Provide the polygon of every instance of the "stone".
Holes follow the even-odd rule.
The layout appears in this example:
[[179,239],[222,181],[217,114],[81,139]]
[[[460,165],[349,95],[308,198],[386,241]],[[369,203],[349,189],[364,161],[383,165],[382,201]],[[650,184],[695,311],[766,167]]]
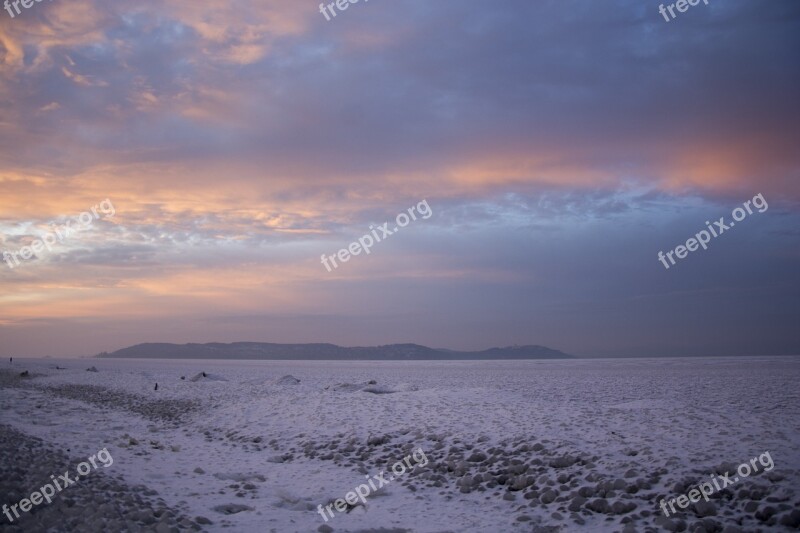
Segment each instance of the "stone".
[[800,510],[795,509],[790,512],[785,514],[780,517],[779,522],[781,525],[786,526],[790,528],[800,528]]
[[711,502],[699,501],[693,505],[694,510],[696,515],[700,517],[715,516],[717,515],[717,510],[715,504]]
[[762,522],[766,522],[773,516],[777,513],[777,508],[770,506],[766,506],[760,509],[755,513],[755,517]]
[[555,458],[550,461],[550,466],[554,468],[566,468],[572,466],[577,462],[576,458],[569,456],[564,456]]
[[611,514],[611,508],[607,500],[603,498],[597,498],[587,503],[586,507],[592,511],[598,513],[607,514]]
[[545,504],[549,504],[556,500],[557,494],[554,490],[546,490],[541,494],[539,499],[541,503]]
[[636,504],[632,502],[617,501],[612,504],[611,508],[614,513],[619,515],[628,513],[636,509]]

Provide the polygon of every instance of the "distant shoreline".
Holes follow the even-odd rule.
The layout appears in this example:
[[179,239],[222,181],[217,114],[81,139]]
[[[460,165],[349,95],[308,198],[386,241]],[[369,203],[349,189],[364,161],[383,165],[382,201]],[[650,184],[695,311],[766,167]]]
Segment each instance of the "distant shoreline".
[[571,361],[632,360],[697,359],[744,358],[800,358],[800,354],[724,354],[702,355],[665,355],[661,356],[641,355],[592,356],[572,355],[565,357],[544,357],[512,358],[484,357],[437,359],[406,358],[384,359],[374,358],[352,359],[323,359],[278,357],[274,358],[212,357],[201,357],[183,356],[179,357],[159,356],[103,356],[99,355],[17,355],[13,356],[15,362],[22,362],[28,360],[82,360],[86,361],[99,359],[108,360],[170,360],[226,361],[268,361],[283,362],[306,361],[331,362],[387,362],[410,361],[420,362],[429,361],[434,362],[505,361]]
[[286,344],[247,342],[231,343],[182,344],[160,343],[150,343],[140,344],[109,353],[101,353],[94,357],[101,358],[170,359],[262,360],[371,361],[396,361],[411,360],[418,361],[477,360],[574,359],[574,357],[557,350],[537,345],[513,346],[476,351],[460,351],[431,348],[416,344],[397,344],[369,347],[344,347],[328,343]]

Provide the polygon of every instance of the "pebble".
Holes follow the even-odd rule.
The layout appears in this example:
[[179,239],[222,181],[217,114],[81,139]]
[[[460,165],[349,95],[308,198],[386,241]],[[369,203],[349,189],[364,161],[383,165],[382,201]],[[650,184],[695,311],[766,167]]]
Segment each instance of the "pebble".
[[568,506],[568,510],[574,512],[578,512],[588,500],[584,497],[579,495],[574,497]]
[[781,525],[796,529],[800,527],[800,509],[795,509],[783,515],[782,515],[779,521]]
[[592,511],[597,512],[595,513],[610,514],[611,512],[611,508],[608,502],[605,498],[597,498],[587,503],[586,507]]
[[[4,525],[4,531],[14,532],[70,530],[91,531],[153,530],[170,532],[172,525],[181,520],[199,529],[198,525],[175,510],[159,505],[164,521],[153,528],[156,503],[139,495],[150,490],[143,486],[131,487],[113,475],[102,471],[94,471],[80,482],[65,488],[51,503],[38,505],[33,512],[24,514],[16,523]],[[70,459],[65,453],[47,444],[39,438],[28,436],[9,426],[0,424],[0,493],[15,502],[22,498],[21,494],[30,494],[30,487],[40,487],[42,479],[48,479],[51,474],[68,469],[74,471],[78,461]],[[23,470],[12,465],[27,465]]]
[[693,505],[695,513],[698,517],[717,516],[717,509],[714,503],[710,502],[706,502],[701,500]]
[[541,503],[546,504],[552,503],[557,498],[557,493],[553,490],[547,490],[541,494],[540,498],[539,498]]

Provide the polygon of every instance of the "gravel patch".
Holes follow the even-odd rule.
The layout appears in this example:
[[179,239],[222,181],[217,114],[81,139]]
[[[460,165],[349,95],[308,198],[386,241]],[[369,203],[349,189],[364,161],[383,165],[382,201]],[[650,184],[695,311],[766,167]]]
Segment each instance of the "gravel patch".
[[93,404],[105,409],[118,409],[133,413],[155,422],[160,422],[177,425],[185,421],[197,412],[201,406],[201,402],[192,400],[172,399],[154,399],[121,391],[112,390],[102,386],[77,384],[45,385],[35,382],[35,378],[43,376],[40,374],[31,374],[23,375],[19,372],[0,369],[0,388],[8,387],[19,388],[34,388],[61,397]]
[[[20,518],[10,523],[5,515],[0,514],[0,521],[3,531],[28,533],[54,531],[203,531],[202,527],[194,521],[167,506],[154,491],[143,485],[128,486],[120,479],[99,470],[95,470],[74,484],[57,493],[50,504],[43,502],[26,513],[20,512]],[[79,460],[72,460],[64,453],[48,445],[40,439],[26,435],[9,426],[0,425],[0,505],[13,506],[50,481],[52,475],[58,476],[68,471],[74,474]]]

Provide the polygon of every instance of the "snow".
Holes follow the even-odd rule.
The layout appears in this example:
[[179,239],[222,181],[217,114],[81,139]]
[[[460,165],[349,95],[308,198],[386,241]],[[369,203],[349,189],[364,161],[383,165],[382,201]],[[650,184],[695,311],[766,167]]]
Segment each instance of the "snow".
[[[639,511],[650,510],[635,523],[650,524],[658,512],[656,497],[678,497],[673,485],[688,476],[708,477],[721,462],[740,464],[769,450],[782,480],[770,482],[775,492],[788,491],[787,504],[797,507],[800,481],[800,359],[788,357],[747,358],[555,360],[542,361],[396,362],[229,361],[93,359],[97,372],[86,372],[87,360],[46,359],[15,362],[13,369],[42,375],[21,388],[0,388],[1,421],[30,435],[40,437],[76,457],[85,457],[106,446],[114,458],[113,471],[131,484],[144,484],[191,517],[204,516],[212,520],[209,531],[230,527],[238,531],[316,531],[324,522],[316,507],[341,497],[418,447],[425,451],[432,467],[494,448],[525,462],[540,458],[546,476],[561,497],[579,486],[596,487],[599,481],[654,476],[651,488],[629,495]],[[439,487],[414,474],[398,478],[351,513],[339,514],[326,522],[337,531],[396,527],[421,532],[462,531],[530,531],[533,525],[564,527],[566,531],[581,529],[563,509],[555,519],[552,512],[571,503],[567,500],[544,504],[501,486],[480,489],[458,478],[456,473],[446,473]],[[594,531],[620,531],[623,516],[585,511],[583,528]],[[733,515],[712,517],[726,525],[741,516],[746,524],[758,524],[753,514],[736,510]],[[108,399],[92,387],[104,387],[119,394]],[[566,488],[556,479],[561,473],[577,484]],[[99,394],[90,402],[80,400],[84,390]],[[138,400],[157,403],[130,409]],[[384,444],[366,444],[377,435]]]

